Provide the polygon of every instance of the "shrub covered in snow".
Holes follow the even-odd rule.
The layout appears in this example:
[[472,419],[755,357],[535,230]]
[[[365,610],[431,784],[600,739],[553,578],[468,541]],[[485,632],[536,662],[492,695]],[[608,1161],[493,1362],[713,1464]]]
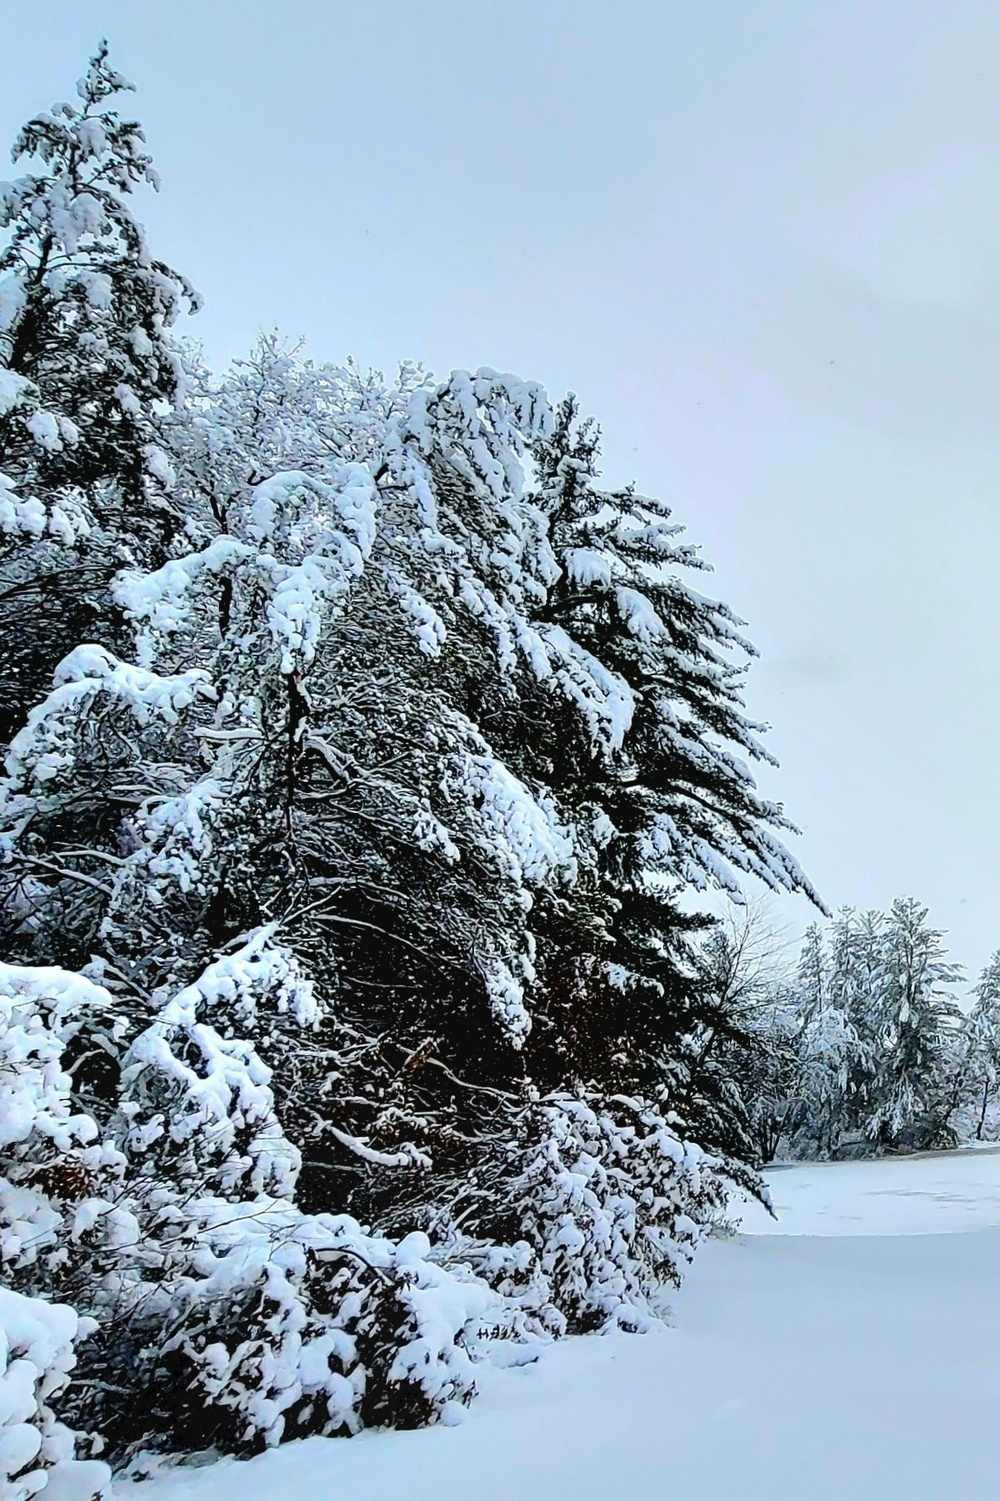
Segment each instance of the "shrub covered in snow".
[[598,1099],[566,1094],[546,1098],[530,1111],[526,1125],[537,1140],[527,1146],[523,1167],[511,1186],[512,1201],[519,1205],[519,1230],[535,1252],[552,1301],[575,1333],[614,1324],[639,1329],[664,1310],[665,1290],[679,1281],[698,1244],[727,1202],[726,1167],[683,1138],[654,1105],[624,1096]]
[[51,1501],[97,1501],[110,1487],[110,1471],[103,1461],[75,1459],[75,1435],[55,1418],[50,1404],[65,1389],[75,1362],[74,1344],[80,1332],[80,1321],[72,1308],[31,1298],[0,1287],[0,1498],[4,1501],[26,1501],[42,1493]]

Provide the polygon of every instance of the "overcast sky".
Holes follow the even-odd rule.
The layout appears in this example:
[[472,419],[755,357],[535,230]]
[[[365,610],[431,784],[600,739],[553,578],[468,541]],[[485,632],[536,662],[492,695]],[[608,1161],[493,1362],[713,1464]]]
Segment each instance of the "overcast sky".
[[0,0],[0,138],[7,141],[27,115],[69,94],[99,36],[110,37],[113,63],[131,77],[165,190],[141,207],[156,252],[189,275],[207,298],[195,330],[216,362],[242,352],[262,325],[306,336],[313,355],[389,366],[413,356],[437,371],[484,363],[543,380],[555,396],[572,388],[604,427],[607,476],[667,497],[717,570],[710,587],[747,618],[764,660],[753,671],[751,709],[771,723],[782,772],[765,781],[804,830],[794,849],[830,904],[887,905],[897,893],[919,895],[973,971],[1000,942],[1000,8],[991,0],[417,0]]

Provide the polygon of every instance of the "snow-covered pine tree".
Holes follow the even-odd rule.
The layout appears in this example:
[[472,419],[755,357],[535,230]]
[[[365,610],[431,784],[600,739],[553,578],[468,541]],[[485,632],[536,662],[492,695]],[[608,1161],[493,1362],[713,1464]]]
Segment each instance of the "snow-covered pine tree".
[[[742,685],[752,650],[729,608],[692,590],[683,574],[707,567],[662,502],[628,491],[610,492],[600,487],[598,434],[593,424],[580,423],[571,397],[558,408],[553,434],[535,446],[535,504],[545,518],[557,572],[535,617],[542,638],[556,646],[554,673],[560,691],[578,708],[576,734],[560,727],[543,748],[547,761],[539,768],[591,812],[597,889],[612,897],[612,908],[599,913],[606,937],[596,942],[585,928],[571,939],[586,971],[597,957],[585,1025],[602,1040],[608,1061],[618,1055],[647,1060],[650,1088],[674,1068],[682,1076],[689,1067],[688,1047],[698,1048],[699,1020],[719,1023],[717,1000],[702,985],[691,941],[707,922],[679,905],[681,892],[715,887],[737,897],[740,878],[750,874],[772,889],[813,891],[775,834],[790,827],[781,809],[759,796],[747,763],[770,760],[743,708]],[[735,1149],[741,1141],[736,1115],[719,1098],[690,1123],[711,1146]],[[614,1071],[605,1064],[604,1082],[613,1085]],[[580,960],[569,955],[571,973]]]
[[976,1138],[982,1140],[991,1099],[995,1094],[1000,1074],[1000,950],[993,955],[980,976],[975,988],[976,1001],[965,1027],[965,1084],[974,1097],[976,1108]]
[[116,512],[138,501],[148,507],[147,482],[163,485],[166,460],[156,449],[155,402],[175,403],[182,387],[180,361],[165,335],[185,305],[196,309],[198,300],[187,280],[152,256],[127,200],[139,184],[160,185],[139,124],[122,118],[108,102],[134,86],[109,66],[107,43],[102,43],[77,87],[80,104],[59,104],[28,122],[16,140],[12,156],[36,162],[41,169],[3,186],[1,219],[9,240],[0,256],[3,284],[0,348],[3,352],[5,409],[0,437],[0,463],[44,490],[78,486],[100,510],[99,486],[115,480],[121,492],[108,500]]
[[961,967],[947,962],[942,933],[927,925],[928,909],[913,898],[897,898],[887,916],[883,939],[883,981],[873,1018],[877,1049],[866,1127],[867,1136],[880,1147],[901,1142],[911,1145],[933,1146],[947,1140],[951,1081],[946,1077],[949,1047],[960,1027],[961,1014],[947,988],[962,979]]
[[792,1154],[811,1158],[883,1150],[903,1146],[943,1144],[953,1137],[951,1122],[968,1082],[969,1063],[962,1017],[945,987],[960,979],[961,970],[947,962],[940,934],[926,926],[927,910],[912,899],[899,899],[889,913],[841,908],[826,935],[814,924],[805,935],[795,988],[798,1021],[794,1043],[798,1106],[786,1147]]
[[[6,199],[14,232],[8,249],[5,458],[21,488],[5,485],[2,515],[22,636],[4,635],[4,666],[28,693],[78,624],[94,639],[69,649],[9,746],[2,801],[4,954],[23,962],[2,968],[0,989],[12,1002],[2,1036],[19,1102],[1,1157],[0,1219],[7,1272],[30,1294],[64,1293],[97,1322],[67,1408],[103,1430],[114,1453],[133,1440],[203,1437],[249,1447],[299,1430],[352,1431],[364,1421],[426,1420],[473,1390],[461,1338],[496,1300],[476,1277],[429,1266],[425,1242],[363,1238],[355,1221],[304,1218],[291,1201],[300,1159],[273,1112],[272,1072],[255,1045],[288,1058],[287,1032],[309,1033],[317,1011],[273,925],[242,924],[273,902],[283,915],[299,894],[287,851],[298,749],[288,710],[304,705],[299,676],[312,658],[322,605],[342,595],[363,561],[368,478],[339,469],[341,490],[298,473],[268,492],[243,485],[245,542],[223,531],[207,561],[174,533],[189,495],[167,498],[171,477],[155,428],[184,449],[160,402],[179,396],[181,364],[164,331],[176,304],[177,281],[151,259],[119,195],[149,170],[138,129],[95,107],[122,84],[100,53],[81,86],[85,109],[60,108],[26,129],[51,171],[13,186]],[[30,598],[65,585],[83,538],[97,580],[88,609],[36,640]],[[229,639],[224,605],[237,565],[244,571],[240,644]],[[175,674],[151,669],[160,637],[177,634],[188,663]],[[185,633],[187,592],[206,576],[217,585]],[[56,228],[36,246],[30,228],[52,211]],[[23,640],[36,641],[29,670],[17,656]],[[137,666],[124,649],[137,625]],[[246,672],[226,675],[237,652]]]
[[[835,1155],[849,1123],[851,1084],[858,1079],[863,1066],[858,1036],[844,1005],[844,978],[833,979],[823,931],[814,923],[805,932],[798,969],[796,991],[800,1023],[796,1043],[800,1108],[794,1147],[798,1155],[825,1157]],[[838,959],[843,953],[843,931],[838,936]]]
[[114,98],[133,86],[111,68],[103,42],[77,86],[78,104],[60,103],[25,124],[13,147],[14,160],[25,159],[33,171],[0,187],[0,228],[8,233],[0,257],[0,629],[8,641],[0,687],[0,739],[18,723],[58,661],[78,641],[101,633],[110,646],[114,621],[102,589],[122,563],[161,557],[184,518],[170,502],[170,469],[158,437],[159,413],[182,398],[180,361],[166,334],[184,307],[197,308],[197,297],[185,279],[152,256],[128,200],[139,184],[159,185],[139,124],[119,117]]
[[846,906],[837,912],[831,924],[829,944],[830,965],[827,994],[829,1004],[845,1017],[858,1043],[851,1052],[844,1100],[845,1112],[841,1135],[862,1146],[867,1143],[866,1125],[873,1096],[880,1043],[878,1021],[886,979],[884,947],[885,915],[873,909],[860,912]]
[[817,923],[811,923],[804,932],[796,976],[800,1010],[804,1025],[816,1014],[822,1011],[827,1004],[829,988],[829,962],[823,930]]
[[[304,384],[337,393],[353,387],[352,403],[387,414],[377,504],[393,525],[378,530],[347,621],[327,638],[309,669],[310,729],[303,739],[302,790],[312,806],[300,820],[299,851],[311,851],[306,881],[331,893],[325,909],[312,902],[315,951],[330,968],[345,1017],[355,1004],[377,1046],[350,1052],[378,1075],[365,1088],[341,1085],[354,1104],[337,1131],[357,1143],[376,1125],[383,1158],[405,1157],[406,1131],[470,1140],[469,1098],[456,1093],[456,1076],[497,1099],[516,1100],[526,1073],[557,1086],[568,1078],[613,1081],[599,1016],[575,1002],[572,985],[556,1018],[526,1013],[524,980],[541,956],[559,977],[558,942],[604,944],[605,953],[583,953],[577,966],[596,993],[610,994],[613,954],[594,914],[615,909],[614,886],[599,862],[603,828],[595,806],[570,831],[568,778],[553,775],[550,746],[572,738],[580,746],[581,777],[593,772],[595,716],[579,711],[583,668],[573,678],[553,671],[574,649],[564,630],[546,637],[524,601],[541,600],[555,565],[546,552],[544,515],[519,496],[518,431],[511,423],[546,421],[536,395],[490,372],[374,399],[354,383],[263,348],[248,369],[198,411],[198,435],[217,425],[211,452],[235,455],[236,490],[220,504],[216,464],[181,479],[204,495],[210,471],[212,506],[241,537],[239,483],[260,470],[254,444],[290,429],[325,464],[364,426],[370,452],[372,418],[323,405],[324,443],[304,438],[299,391]],[[338,1171],[348,1192],[375,1192],[381,1214],[393,1192],[385,1161],[371,1160],[359,1183],[350,1148],[320,1119],[314,1125],[335,1160],[314,1162],[316,1173]],[[399,950],[390,1013],[379,1023],[378,993],[386,940]],[[328,872],[343,847],[357,875],[339,884]],[[576,1061],[569,1052],[575,1028],[594,1049],[592,1057]],[[373,696],[366,664],[377,651],[383,670]],[[461,848],[472,840],[478,872],[471,882]],[[239,619],[232,574],[226,612]],[[611,682],[606,673],[591,689],[596,702]],[[627,1038],[618,1037],[619,1066],[628,1057]],[[365,688],[348,694],[343,684],[365,680]],[[543,735],[525,739],[525,720]],[[435,1024],[435,996],[443,1009],[442,1025]],[[660,962],[668,984],[676,969]],[[557,1056],[544,1059],[554,1037]]]

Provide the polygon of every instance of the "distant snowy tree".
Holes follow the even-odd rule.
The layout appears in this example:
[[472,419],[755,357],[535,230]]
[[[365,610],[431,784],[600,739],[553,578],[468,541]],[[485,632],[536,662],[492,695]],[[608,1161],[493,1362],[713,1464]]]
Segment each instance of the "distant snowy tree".
[[934,1145],[947,1127],[935,1099],[949,1042],[958,1029],[961,1014],[947,988],[961,980],[961,968],[947,962],[942,933],[927,926],[928,909],[912,898],[899,898],[894,902],[887,919],[884,946],[884,980],[875,1015],[876,1034],[880,1045],[866,1132],[880,1144],[902,1139],[908,1127],[914,1128],[916,1142]]
[[927,926],[927,910],[911,898],[900,898],[887,913],[842,908],[831,924],[827,938],[815,927],[807,931],[796,984],[801,1023],[796,1042],[801,1107],[796,1132],[789,1145],[797,1155],[818,1156],[945,1144],[952,1138],[951,1122],[962,1090],[964,1031],[960,1014],[947,988],[959,980],[962,970],[948,961],[940,933]]
[[796,1155],[828,1157],[837,1155],[851,1118],[851,1103],[848,1089],[859,1051],[857,1034],[844,1012],[834,1005],[827,1005],[812,1014],[802,1027],[796,1042],[800,1111],[797,1128]]
[[976,1128],[976,1138],[982,1140],[990,1099],[995,1093],[1000,1076],[1000,952],[996,952],[984,969],[975,988],[976,1001],[966,1027],[966,1086],[976,1089],[978,1109]]
[[[806,930],[797,973],[796,993],[801,1025],[796,1041],[800,1102],[796,1149],[801,1155],[834,1156],[849,1125],[852,1103],[851,1093],[864,1069],[864,1056],[861,1042],[845,1001],[845,976],[831,973],[831,961],[821,929],[815,923]],[[837,930],[838,956],[843,956],[844,934],[842,927]]]
[[947,962],[940,934],[926,926],[927,910],[911,899],[899,899],[888,914],[841,909],[825,934],[815,923],[806,932],[796,974],[788,976],[772,964],[756,974],[726,931],[711,936],[704,949],[704,963],[718,997],[742,997],[742,1005],[728,1008],[729,1039],[718,1061],[726,1078],[737,1081],[758,1152],[764,1160],[777,1153],[809,1158],[947,1144],[954,1136],[956,1112],[969,1087],[970,1063],[963,1020],[946,988],[957,981],[961,970]]
[[850,1028],[856,1041],[848,1056],[843,1133],[865,1141],[872,1100],[877,1090],[877,1057],[882,1045],[880,1019],[886,982],[885,935],[886,915],[873,909],[860,912],[846,906],[836,914],[831,925],[829,944],[830,963],[828,1000]]
[[797,971],[797,987],[800,1008],[804,1023],[808,1023],[812,1017],[822,1012],[828,1002],[830,981],[828,956],[823,932],[817,923],[811,923],[804,933]]

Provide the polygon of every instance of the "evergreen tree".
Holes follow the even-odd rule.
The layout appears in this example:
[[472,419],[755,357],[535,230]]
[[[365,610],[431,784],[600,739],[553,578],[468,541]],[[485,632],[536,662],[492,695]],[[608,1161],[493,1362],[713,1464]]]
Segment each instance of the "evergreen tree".
[[967,1083],[976,1090],[978,1106],[976,1132],[977,1139],[982,1139],[990,1100],[995,1091],[1000,1074],[1000,950],[992,956],[983,971],[975,988],[976,1002],[966,1027],[966,1059]]
[[[911,899],[899,899],[888,914],[843,909],[831,925],[829,941],[816,924],[806,930],[796,978],[784,984],[776,973],[760,989],[768,999],[749,1012],[724,1061],[728,1076],[739,1080],[760,1151],[810,1158],[903,1147],[944,1145],[954,1140],[953,1119],[972,1071],[990,1067],[986,1058],[976,1063],[960,1013],[945,988],[961,977],[959,968],[947,962],[940,934],[926,926],[927,910]],[[705,950],[709,968],[716,967],[716,992],[725,994],[726,957],[732,963],[735,952],[715,936]],[[981,1021],[982,1046],[988,1050],[988,1003]]]
[[682,892],[713,887],[738,896],[740,876],[750,873],[774,890],[802,889],[816,896],[772,831],[792,828],[780,808],[759,797],[747,763],[770,760],[743,708],[742,685],[752,649],[731,610],[693,590],[682,575],[706,568],[696,549],[682,542],[667,505],[629,490],[612,493],[600,487],[598,434],[593,424],[579,422],[573,397],[557,408],[553,434],[536,446],[536,505],[547,519],[551,550],[558,570],[536,615],[542,639],[557,651],[555,674],[561,688],[582,711],[590,735],[583,740],[560,729],[558,749],[546,747],[552,776],[592,806],[600,841],[598,876],[604,889],[614,893],[614,910],[604,916],[614,986],[592,989],[588,1010],[597,1012],[609,1055],[647,1058],[652,1079],[670,1077],[685,1096],[692,1125],[707,1144],[731,1151],[748,1150],[740,1109],[720,1072],[699,1066],[704,1036],[733,1030],[728,1000],[704,980],[692,941],[706,929],[706,919],[680,906]]
[[123,119],[107,102],[133,86],[107,64],[107,44],[103,42],[77,87],[80,105],[62,104],[28,122],[14,143],[13,158],[37,159],[42,169],[3,186],[0,223],[8,232],[8,244],[0,255],[3,286],[0,350],[3,356],[5,405],[0,433],[0,465],[35,491],[77,486],[100,511],[100,485],[117,481],[112,506],[148,503],[147,485],[163,486],[167,461],[156,448],[155,403],[176,403],[183,387],[179,359],[165,335],[184,305],[198,306],[188,282],[152,256],[127,200],[138,184],[160,186],[139,124]]
[[813,1017],[823,1012],[829,1001],[829,963],[823,931],[815,922],[806,927],[797,970],[797,989],[803,1022],[806,1026]]
[[885,985],[884,914],[872,909],[860,913],[846,906],[837,913],[831,926],[828,1000],[844,1018],[857,1043],[849,1052],[844,1107],[843,1134],[859,1141],[867,1141],[866,1128],[871,1103],[876,1087],[877,1057],[881,1044],[878,1019]]
[[[797,992],[801,1026],[796,1040],[801,1106],[798,1123],[799,1139],[797,1149],[803,1155],[824,1157],[835,1155],[850,1121],[852,1084],[856,1089],[864,1073],[864,1060],[857,1031],[843,1003],[848,986],[845,975],[833,975],[822,931],[814,924],[806,930],[797,976]],[[845,956],[845,934],[842,927],[838,932],[836,955],[841,962]]]
[[77,641],[97,636],[114,646],[116,622],[103,590],[123,563],[162,558],[184,517],[170,499],[171,469],[159,437],[162,412],[183,399],[183,372],[167,332],[185,305],[195,310],[198,300],[187,281],[151,255],[128,199],[138,185],[160,186],[138,123],[120,118],[112,101],[131,85],[109,66],[103,43],[77,87],[80,104],[59,104],[28,122],[15,141],[13,157],[27,159],[39,169],[0,187],[0,230],[7,230],[7,244],[0,252],[0,628],[7,640],[0,679],[0,738],[7,738],[46,683],[59,660]]
[[960,1013],[946,987],[961,980],[961,968],[947,962],[942,933],[929,927],[927,908],[912,898],[897,898],[888,915],[884,933],[883,981],[874,1012],[874,1029],[879,1047],[866,1127],[867,1134],[881,1146],[899,1141],[907,1132],[920,1144],[935,1145],[947,1127],[937,1099],[949,1043],[959,1027]]

